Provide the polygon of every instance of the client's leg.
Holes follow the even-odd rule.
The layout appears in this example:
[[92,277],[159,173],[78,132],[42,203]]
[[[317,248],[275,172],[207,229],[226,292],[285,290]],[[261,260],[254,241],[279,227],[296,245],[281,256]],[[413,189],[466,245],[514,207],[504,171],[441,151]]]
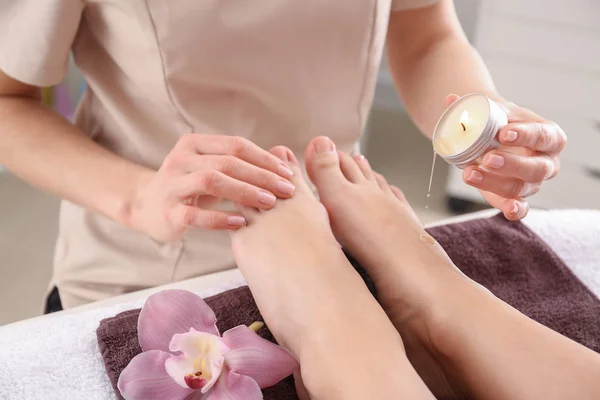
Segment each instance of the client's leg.
[[438,396],[471,397],[483,399],[585,399],[600,398],[600,355],[554,332],[526,317],[462,274],[453,265],[441,247],[421,238],[426,233],[400,191],[373,172],[366,161],[335,152],[331,140],[317,137],[307,148],[307,169],[329,214],[331,225],[338,239],[365,267],[373,279],[382,305],[401,334],[409,357],[425,381]]
[[288,162],[295,173],[293,180],[297,190],[292,199],[280,201],[268,213],[240,207],[249,225],[231,234],[236,260],[246,279],[261,312],[278,341],[292,350],[300,360],[304,384],[313,398],[342,399],[432,399],[432,395],[406,358],[401,339],[382,309],[372,297],[357,274],[350,266],[332,233],[325,210],[312,193],[303,178],[298,164],[289,150],[280,147],[273,150],[274,154]]

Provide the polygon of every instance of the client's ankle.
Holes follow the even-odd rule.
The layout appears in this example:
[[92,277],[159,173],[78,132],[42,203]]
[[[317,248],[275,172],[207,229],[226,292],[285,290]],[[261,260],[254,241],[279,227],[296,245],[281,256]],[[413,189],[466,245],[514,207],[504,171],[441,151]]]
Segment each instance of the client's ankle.
[[414,339],[418,339],[432,351],[444,351],[453,344],[447,342],[453,337],[447,333],[454,328],[459,312],[459,304],[465,303],[464,296],[470,296],[473,291],[473,286],[479,286],[459,271],[450,269],[445,265],[437,276],[423,279],[421,284],[416,287],[408,289],[415,292],[408,296],[404,293],[398,293],[397,297],[388,292],[386,296],[380,299],[382,306],[402,336],[409,335]]
[[451,360],[464,344],[463,330],[468,329],[468,325],[473,321],[473,310],[492,295],[489,291],[466,276],[461,274],[454,282],[447,281],[445,285],[439,289],[434,301],[430,302],[419,323],[421,327],[420,338],[427,341],[429,349],[443,359]]

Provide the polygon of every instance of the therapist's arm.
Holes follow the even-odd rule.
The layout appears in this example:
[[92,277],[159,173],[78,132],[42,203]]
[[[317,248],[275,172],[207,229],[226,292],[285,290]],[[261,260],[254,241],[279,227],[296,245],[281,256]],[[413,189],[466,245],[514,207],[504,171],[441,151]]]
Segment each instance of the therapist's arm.
[[464,94],[475,92],[483,93],[496,100],[502,99],[496,91],[490,75],[480,56],[468,41],[458,20],[451,0],[441,0],[432,6],[413,10],[391,12],[387,43],[387,50],[390,66],[398,91],[409,113],[422,132],[431,137],[435,125],[445,106],[444,100],[449,93]]
[[[290,197],[293,187],[287,179],[292,173],[278,158],[244,139],[231,136],[199,135],[191,134],[182,136],[158,171],[134,163],[98,145],[81,130],[41,103],[41,89],[15,80],[0,71],[0,164],[29,183],[91,210],[104,214],[120,223],[161,241],[177,240],[190,228],[217,229],[236,229],[244,225],[244,219],[240,215],[209,209],[216,199],[226,198],[257,208],[271,208],[277,197]],[[278,191],[282,183],[292,190]]]
[[528,110],[503,99],[497,92],[490,75],[482,59],[466,38],[458,20],[452,0],[441,0],[431,6],[413,10],[392,12],[389,25],[387,48],[391,71],[400,95],[413,120],[427,136],[431,137],[436,123],[444,108],[451,104],[459,95],[475,92],[483,93],[500,103],[507,112],[509,124],[499,131],[498,138],[503,147],[490,151],[483,157],[481,165],[469,165],[463,172],[463,179],[467,184],[480,190],[484,198],[493,206],[503,211],[506,218],[516,220],[526,217],[529,207],[525,199],[539,191],[544,181],[555,176],[560,168],[559,156],[566,144],[566,135],[558,125]]
[[103,148],[94,142],[82,131],[42,104],[40,88],[24,84],[9,77],[0,70],[0,163],[16,175],[33,185],[76,203],[104,214],[125,224],[128,219],[128,211],[143,178],[151,175],[152,171],[130,162]]

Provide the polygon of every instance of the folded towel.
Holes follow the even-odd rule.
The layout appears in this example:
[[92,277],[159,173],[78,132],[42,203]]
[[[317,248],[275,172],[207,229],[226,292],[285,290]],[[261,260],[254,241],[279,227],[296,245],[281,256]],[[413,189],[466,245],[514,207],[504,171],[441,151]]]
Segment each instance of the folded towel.
[[[573,274],[542,240],[521,223],[508,221],[500,215],[494,217],[432,228],[427,230],[447,252],[450,257],[465,274],[486,287],[499,297],[533,319],[596,351],[600,351],[600,301]],[[141,351],[137,339],[137,320],[140,310],[130,310],[101,322],[97,332],[98,340],[109,378],[119,398],[121,398],[116,387],[119,374],[133,357]],[[206,299],[217,315],[220,332],[237,325],[250,323],[261,318],[248,287],[244,286]],[[296,399],[292,378],[288,379],[264,392],[265,399]],[[374,293],[372,283],[362,268],[353,258],[349,259]],[[274,340],[265,326],[258,333],[269,340]]]
[[[0,399],[33,399],[56,400],[74,399],[97,400],[116,400],[99,348],[96,331],[101,320],[123,311],[141,307],[145,299],[141,294],[138,299],[122,300],[116,304],[67,313],[60,313],[31,319],[0,327]],[[600,210],[531,210],[524,223],[553,249],[575,275],[600,297]],[[208,297],[246,284],[238,270],[218,273],[214,277],[180,283],[184,287],[189,288],[202,297]],[[439,222],[436,226],[489,217],[494,214],[495,210],[487,210]]]
[[592,292],[596,297],[600,299],[600,210],[531,210],[524,221],[525,225],[544,241],[567,266]]
[[[521,223],[508,221],[500,214],[492,218],[475,220],[459,224],[447,225],[433,228],[429,231],[438,241],[458,267],[468,276],[488,289],[497,296],[531,318],[595,351],[600,353],[600,301],[573,273],[543,240]],[[588,264],[589,270],[594,266]]]
[[[117,387],[118,378],[121,372],[128,364],[133,357],[141,352],[137,334],[137,322],[140,310],[136,309],[123,312],[113,317],[102,320],[97,331],[98,344],[105,363],[106,370],[114,390],[118,398],[122,399]],[[260,313],[247,286],[239,287],[205,299],[206,303],[212,308],[217,318],[217,326],[222,333],[236,326],[243,325],[249,325],[256,321],[263,321]],[[274,386],[263,390],[264,400],[291,400],[297,398],[293,377],[289,377]],[[274,343],[277,343],[268,329],[265,325],[257,333],[262,337]]]

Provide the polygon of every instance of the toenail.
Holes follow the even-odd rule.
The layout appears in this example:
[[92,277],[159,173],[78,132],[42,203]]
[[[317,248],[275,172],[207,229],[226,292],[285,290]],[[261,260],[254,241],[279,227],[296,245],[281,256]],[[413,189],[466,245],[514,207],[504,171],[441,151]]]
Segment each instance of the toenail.
[[287,155],[288,157],[288,161],[296,165],[300,164],[299,163],[293,152],[290,150]]
[[283,181],[279,181],[276,185],[277,191],[285,195],[291,195],[293,194],[295,190],[295,186],[287,182]]
[[258,201],[262,204],[268,205],[270,206],[275,204],[276,200],[276,198],[272,193],[264,191],[260,191],[258,194]]
[[240,216],[228,216],[227,219],[228,224],[231,226],[244,226],[246,222],[245,218]]
[[286,149],[284,153],[285,160],[286,160],[288,165],[295,160],[295,157],[292,151],[288,149]]
[[294,175],[293,171],[286,166],[282,165],[279,165],[278,168],[278,174],[283,177],[288,178],[290,178],[294,176]]
[[369,165],[369,163],[367,159],[364,155],[358,155],[357,157],[358,161],[362,162],[368,165]]
[[324,140],[319,140],[315,143],[315,147],[316,153],[320,153],[335,152],[336,148],[334,142],[329,139],[322,139]]

